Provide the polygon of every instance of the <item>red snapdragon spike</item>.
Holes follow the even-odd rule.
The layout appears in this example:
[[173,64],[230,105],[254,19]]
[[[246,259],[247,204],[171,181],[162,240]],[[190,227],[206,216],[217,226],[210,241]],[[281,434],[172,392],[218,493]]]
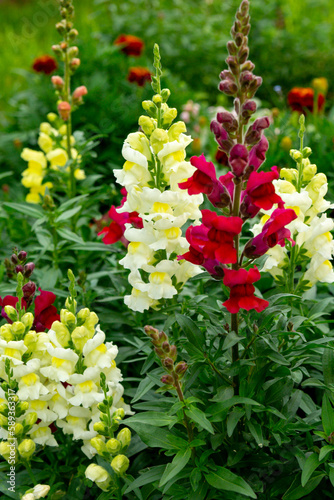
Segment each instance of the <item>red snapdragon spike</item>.
[[275,189],[272,181],[279,178],[277,167],[272,167],[271,172],[252,172],[249,178],[246,189],[246,196],[250,198],[250,202],[257,207],[266,210],[270,210],[275,203],[283,203],[281,198],[275,193]]
[[42,55],[34,60],[32,67],[36,72],[44,73],[47,75],[51,74],[52,72],[56,70],[58,66],[57,62],[52,56],[48,55]]
[[131,67],[128,74],[127,79],[130,83],[135,83],[140,87],[144,86],[146,82],[150,82],[151,80],[151,73],[147,68],[141,67]]
[[278,244],[283,247],[285,246],[285,239],[288,239],[294,246],[295,242],[292,240],[290,230],[284,227],[297,218],[296,213],[291,209],[281,209],[279,208],[274,211],[269,219],[264,225],[261,233],[248,242],[243,253],[249,258],[258,257],[265,254],[268,250]]
[[[297,111],[301,113],[307,110],[313,113],[314,99],[314,90],[311,88],[304,88],[294,87],[288,94],[288,103],[292,110]],[[324,107],[325,101],[325,96],[319,92],[318,99],[318,109],[320,110]]]
[[240,177],[243,175],[246,168],[248,166],[249,154],[248,150],[246,146],[242,144],[237,144],[232,147],[230,152],[229,159],[229,163],[231,167],[232,172],[236,177]]
[[117,37],[117,38],[114,42],[115,45],[124,45],[121,49],[122,52],[129,56],[136,56],[136,57],[140,56],[143,50],[144,46],[144,41],[139,38],[132,35],[122,34]]
[[34,317],[35,315],[34,326],[36,332],[43,332],[47,329],[50,329],[53,322],[55,321],[59,321],[60,317],[55,306],[53,304],[56,299],[56,295],[51,292],[43,290],[39,287],[40,295],[35,298],[35,306]]
[[237,260],[237,253],[234,247],[234,237],[241,232],[242,225],[243,223],[241,218],[232,216],[233,217],[218,216],[216,213],[209,210],[202,210],[202,220],[205,227],[209,228],[208,237],[209,241],[203,246],[203,254],[205,258],[216,259],[223,264],[235,263]]
[[269,301],[254,296],[255,288],[253,285],[254,282],[259,280],[261,276],[257,266],[248,270],[242,269],[237,270],[225,269],[224,274],[225,272],[223,283],[230,288],[230,298],[222,304],[228,309],[228,311],[233,314],[238,313],[240,309],[244,309],[248,310],[254,309],[259,313],[269,306]]

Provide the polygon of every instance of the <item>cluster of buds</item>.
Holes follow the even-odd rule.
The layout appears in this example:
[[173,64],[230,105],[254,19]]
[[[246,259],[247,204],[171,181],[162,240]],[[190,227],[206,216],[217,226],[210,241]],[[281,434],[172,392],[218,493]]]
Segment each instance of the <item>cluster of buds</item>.
[[176,364],[175,363],[177,359],[177,349],[175,345],[171,345],[168,340],[168,337],[165,332],[159,330],[151,326],[148,325],[144,327],[145,333],[149,336],[154,347],[155,352],[161,361],[163,368],[166,370],[167,374],[161,377],[161,381],[168,386],[175,387],[177,386],[184,375],[188,367],[184,361],[181,361]]
[[60,11],[62,20],[56,24],[56,28],[59,34],[63,36],[63,40],[58,44],[52,46],[53,51],[64,62],[65,68],[65,72],[64,79],[58,75],[52,76],[51,80],[59,99],[58,104],[58,112],[61,118],[67,122],[70,118],[71,112],[75,110],[79,105],[83,104],[83,96],[87,94],[87,90],[85,86],[78,86],[70,96],[70,77],[77,70],[80,65],[80,59],[77,57],[79,50],[73,43],[78,35],[78,31],[73,26],[74,8],[71,0],[60,0]]
[[[32,277],[31,276],[35,268],[35,264],[32,262],[27,262],[27,252],[22,250],[20,251],[15,247],[13,253],[10,258],[11,259],[5,258],[4,263],[5,267],[8,278],[18,280],[20,273],[20,277],[22,288],[23,294],[23,298],[26,304],[26,308],[30,308],[29,307],[33,301],[36,291],[36,284],[28,278]],[[10,304],[4,304],[9,306]]]
[[[90,444],[103,459],[109,462],[111,467],[117,476],[123,476],[126,472],[129,466],[129,459],[124,455],[131,441],[131,432],[126,426],[115,435],[125,415],[124,408],[119,408],[114,411],[112,410],[113,404],[113,397],[107,395],[108,389],[105,373],[101,373],[100,385],[104,394],[104,400],[97,405],[98,409],[100,410],[99,421],[95,422],[93,429],[99,434],[90,440]],[[111,491],[118,487],[113,481],[107,470],[95,464],[90,464],[87,468],[85,472],[86,477],[96,483],[98,487],[104,491]]]

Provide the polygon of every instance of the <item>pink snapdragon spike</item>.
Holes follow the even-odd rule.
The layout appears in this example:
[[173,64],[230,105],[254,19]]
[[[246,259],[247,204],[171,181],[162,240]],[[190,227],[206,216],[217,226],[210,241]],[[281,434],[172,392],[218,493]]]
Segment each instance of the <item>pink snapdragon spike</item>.
[[226,269],[224,273],[224,279],[223,281],[224,285],[230,288],[230,298],[222,304],[228,309],[228,311],[233,314],[238,313],[240,309],[246,309],[247,311],[254,309],[258,312],[262,311],[269,305],[269,301],[254,296],[255,288],[253,283],[259,280],[261,276],[258,268],[255,266],[247,271],[246,269],[240,269],[236,270]]
[[243,252],[246,257],[250,258],[259,257],[263,255],[271,248],[278,244],[283,248],[285,245],[285,239],[289,240],[294,247],[295,242],[292,240],[290,230],[284,227],[297,218],[295,211],[291,209],[284,209],[277,208],[272,214],[271,216],[264,225],[261,233],[248,242]]

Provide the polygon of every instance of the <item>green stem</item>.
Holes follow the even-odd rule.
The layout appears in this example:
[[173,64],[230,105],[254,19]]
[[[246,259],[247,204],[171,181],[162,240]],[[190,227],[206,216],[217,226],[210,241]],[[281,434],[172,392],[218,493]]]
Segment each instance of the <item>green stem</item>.
[[[71,111],[69,113],[69,117],[66,124],[66,149],[68,158],[71,162],[70,168],[69,191],[69,197],[72,198],[75,196],[76,187],[74,174],[75,168],[75,162],[72,162],[71,143],[72,128]],[[70,70],[68,52],[68,48],[65,49],[64,72],[64,78],[65,82],[64,93],[64,100],[70,103],[70,95],[71,91],[70,84]],[[68,37],[66,32],[64,39],[65,43],[69,43]]]
[[226,376],[222,374],[219,370],[209,358],[204,354],[205,357],[207,362],[216,374],[220,377],[226,382],[230,385],[233,385],[233,382],[226,377]]
[[37,484],[37,481],[28,462],[24,462],[24,464],[31,480],[32,480],[34,486],[38,485]]
[[117,500],[122,500],[123,496],[122,495],[122,487],[120,483],[120,479],[117,475],[115,478],[116,486],[117,486],[116,493]]
[[[189,419],[185,412],[185,410],[183,407],[184,424],[186,428],[188,436],[188,438],[189,444],[193,439],[193,430]],[[179,399],[182,403],[185,403],[184,397],[181,386],[180,385],[178,377],[176,374],[173,374],[174,384],[174,386],[177,392]],[[193,460],[195,457],[195,448],[191,448],[191,452]]]

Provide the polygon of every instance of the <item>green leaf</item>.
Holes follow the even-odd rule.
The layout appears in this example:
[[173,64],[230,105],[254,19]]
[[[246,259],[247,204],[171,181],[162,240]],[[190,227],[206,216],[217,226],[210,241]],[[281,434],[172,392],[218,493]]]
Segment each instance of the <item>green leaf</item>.
[[194,469],[193,469],[190,475],[190,481],[192,488],[194,492],[197,490],[202,476],[201,471],[200,469],[196,468]]
[[67,201],[60,205],[59,209],[58,207],[58,212],[63,212],[68,209],[68,208],[74,204],[76,204],[89,196],[88,194],[84,194],[71,199]]
[[71,209],[65,211],[58,216],[55,221],[57,223],[69,219],[74,215],[79,212],[82,208],[81,206],[78,206]]
[[170,416],[163,412],[153,411],[149,411],[147,412],[140,413],[133,416],[128,419],[124,420],[124,424],[127,425],[129,421],[131,423],[136,423],[136,422],[153,425],[157,427],[160,427],[172,425],[178,422],[178,418],[174,416]]
[[237,408],[229,414],[227,421],[227,433],[230,438],[233,434],[234,430],[238,423],[241,418],[245,415],[245,411],[242,409]]
[[186,415],[195,422],[212,434],[214,434],[214,431],[212,425],[206,417],[205,413],[203,412],[199,409],[194,406],[191,405],[190,408],[185,410]]
[[206,413],[214,416],[231,407],[238,404],[245,404],[258,406],[262,406],[261,404],[247,397],[233,396],[233,397],[223,402],[219,402],[212,405],[208,408]]
[[247,425],[258,446],[263,446],[263,439],[262,428],[260,424],[255,422],[254,423],[250,422],[247,422]]
[[175,456],[172,462],[167,465],[160,482],[158,487],[161,487],[169,481],[185,467],[190,459],[191,455],[191,449],[189,448],[185,450],[180,450]]
[[334,411],[329,399],[327,395],[325,394],[324,393],[323,399],[321,416],[322,420],[323,429],[327,436],[328,436],[333,432],[334,428]]
[[329,453],[334,450],[334,446],[332,445],[324,445],[320,450],[319,457],[319,461],[322,461],[328,454]]
[[334,488],[334,468],[330,468],[329,473],[329,478],[332,485]]
[[142,441],[150,447],[157,448],[161,448],[170,450],[176,449],[180,450],[188,447],[188,442],[166,430],[161,429],[151,425],[137,422],[130,423],[130,422],[126,424],[130,427],[138,434]]
[[72,241],[77,243],[84,244],[84,242],[82,238],[67,228],[57,228],[57,233],[64,239],[68,241]]
[[310,493],[318,486],[325,474],[320,472],[316,472],[311,478],[308,482],[304,488],[300,483],[300,475],[296,476],[292,484],[286,492],[282,498],[282,500],[298,500],[302,498]]
[[146,377],[146,378],[142,380],[139,384],[135,395],[131,402],[132,404],[141,399],[155,384],[155,382]]
[[177,322],[185,334],[190,343],[194,345],[202,351],[204,350],[205,346],[205,337],[201,330],[198,327],[195,322],[186,316],[176,313],[175,316]]
[[39,205],[32,204],[28,203],[24,204],[14,203],[9,203],[5,202],[2,207],[9,208],[11,212],[11,210],[16,211],[22,213],[27,216],[30,216],[37,219],[43,217],[43,212]]
[[154,483],[156,481],[160,480],[165,469],[165,465],[160,465],[149,469],[145,472],[142,473],[139,477],[134,480],[124,493],[125,494],[126,494],[132,491],[137,488],[145,485]]
[[313,473],[319,465],[319,461],[318,454],[316,453],[312,453],[307,459],[304,465],[301,478],[301,483],[303,487],[305,486],[312,475]]
[[323,371],[324,381],[327,386],[334,384],[334,350],[330,348],[325,348],[323,354],[322,361]]
[[238,335],[233,331],[229,332],[224,341],[222,348],[222,350],[226,350],[230,348],[240,341],[240,340],[245,338],[244,336],[242,337]]
[[82,250],[86,252],[103,252],[110,253],[108,252],[113,252],[116,250],[111,246],[113,245],[105,245],[104,243],[94,242],[83,242],[81,239],[81,244],[77,244],[72,246],[71,249],[76,250]]
[[240,477],[231,472],[227,469],[223,467],[217,467],[217,471],[204,475],[208,483],[215,488],[227,491],[239,493],[251,498],[256,499],[257,497],[251,487]]

